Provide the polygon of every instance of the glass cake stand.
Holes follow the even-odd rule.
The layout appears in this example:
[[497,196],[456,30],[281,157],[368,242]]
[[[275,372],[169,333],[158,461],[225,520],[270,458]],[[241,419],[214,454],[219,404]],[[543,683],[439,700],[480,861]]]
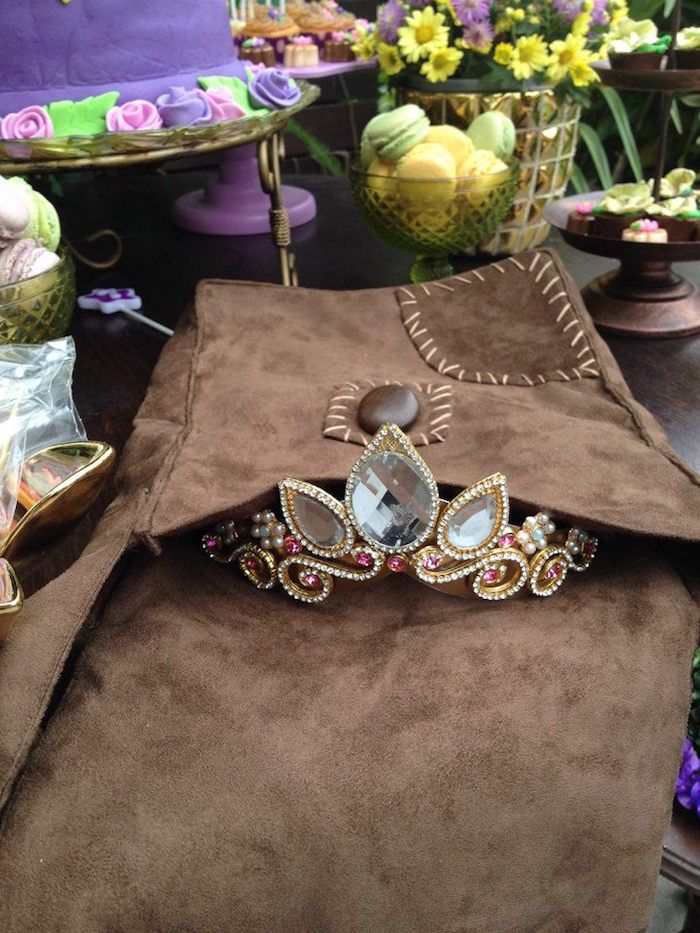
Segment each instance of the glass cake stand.
[[[299,101],[291,107],[262,116],[237,119],[204,126],[182,126],[158,130],[25,140],[0,140],[0,175],[21,175],[25,174],[127,167],[131,165],[162,162],[167,160],[223,150],[227,153],[246,152],[240,161],[251,165],[255,177],[257,196],[265,211],[266,228],[255,232],[271,232],[279,253],[282,279],[284,285],[296,284],[297,279],[293,256],[288,250],[291,240],[289,214],[285,204],[279,164],[282,150],[281,134],[290,119],[317,99],[320,93],[319,88],[300,79],[301,96]],[[177,214],[179,201],[173,211]]]
[[549,204],[544,211],[545,219],[560,231],[565,241],[576,248],[591,254],[620,260],[620,267],[593,280],[582,291],[585,304],[600,331],[621,335],[650,338],[687,336],[700,332],[700,293],[697,287],[674,271],[673,263],[700,260],[700,241],[656,243],[640,243],[570,231],[567,227],[568,218],[580,201],[598,202],[605,193],[599,191],[570,197]]

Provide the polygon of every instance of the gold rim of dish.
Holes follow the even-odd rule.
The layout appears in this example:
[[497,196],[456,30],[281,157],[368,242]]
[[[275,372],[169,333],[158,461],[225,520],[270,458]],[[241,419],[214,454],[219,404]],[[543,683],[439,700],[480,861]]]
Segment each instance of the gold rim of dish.
[[53,168],[69,168],[92,164],[126,165],[131,162],[164,160],[193,152],[204,152],[239,146],[259,141],[281,130],[293,116],[314,102],[321,92],[318,87],[300,79],[295,79],[301,91],[301,98],[290,107],[260,116],[253,115],[202,126],[181,126],[144,131],[103,133],[90,136],[49,137],[25,140],[0,139],[0,172],[4,174],[20,174],[30,171],[47,171]]

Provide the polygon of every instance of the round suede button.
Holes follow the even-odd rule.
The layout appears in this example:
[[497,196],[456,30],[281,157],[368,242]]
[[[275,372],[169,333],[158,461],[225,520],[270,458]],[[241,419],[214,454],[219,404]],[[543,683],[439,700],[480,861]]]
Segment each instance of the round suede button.
[[370,433],[375,433],[382,424],[386,422],[394,423],[403,430],[407,430],[415,423],[420,411],[420,404],[414,392],[405,386],[395,385],[386,385],[371,389],[360,401],[357,411],[357,419],[362,429]]

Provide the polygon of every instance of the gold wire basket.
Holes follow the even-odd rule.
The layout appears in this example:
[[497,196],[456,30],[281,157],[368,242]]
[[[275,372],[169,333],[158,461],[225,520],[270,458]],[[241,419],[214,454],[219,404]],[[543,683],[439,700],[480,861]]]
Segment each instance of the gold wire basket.
[[455,90],[448,90],[448,81],[437,89],[428,87],[403,87],[398,90],[398,103],[414,103],[425,110],[432,124],[451,124],[464,129],[481,113],[493,110],[501,111],[512,119],[516,128],[516,146],[514,156],[521,165],[520,181],[513,206],[495,233],[468,250],[469,254],[513,254],[540,245],[549,233],[549,224],[544,220],[543,211],[550,201],[563,197],[574,166],[580,111],[579,105],[569,100],[559,101],[550,87],[521,91],[481,92],[459,90],[458,86],[467,82],[455,82]]
[[8,285],[0,286],[0,344],[13,343],[39,343],[63,336],[67,333],[76,303],[75,271],[72,259],[67,250],[60,249],[60,263],[43,273]]

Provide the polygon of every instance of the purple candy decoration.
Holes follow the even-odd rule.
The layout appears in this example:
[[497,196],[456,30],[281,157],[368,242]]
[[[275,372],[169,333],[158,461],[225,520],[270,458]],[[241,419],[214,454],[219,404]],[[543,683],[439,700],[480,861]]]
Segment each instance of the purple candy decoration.
[[254,104],[275,109],[283,109],[291,106],[299,100],[301,92],[296,83],[280,70],[273,68],[269,68],[252,76],[249,86],[249,96]]
[[157,98],[156,105],[164,126],[191,125],[207,124],[211,122],[212,114],[211,102],[201,89],[186,90],[180,87],[172,87],[169,92]]

